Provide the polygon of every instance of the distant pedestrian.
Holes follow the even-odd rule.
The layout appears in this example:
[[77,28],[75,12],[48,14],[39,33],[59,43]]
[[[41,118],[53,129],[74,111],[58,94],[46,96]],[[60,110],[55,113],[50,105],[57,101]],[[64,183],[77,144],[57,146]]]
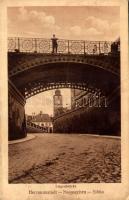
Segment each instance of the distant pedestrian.
[[52,39],[51,37],[52,43],[52,53],[57,53],[58,44],[57,41],[58,40],[55,36],[55,35],[54,33]]

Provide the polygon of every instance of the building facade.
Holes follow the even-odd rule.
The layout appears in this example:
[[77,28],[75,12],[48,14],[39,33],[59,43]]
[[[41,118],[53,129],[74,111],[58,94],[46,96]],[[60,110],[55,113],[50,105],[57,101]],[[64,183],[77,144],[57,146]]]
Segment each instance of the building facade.
[[31,116],[27,116],[27,121],[32,122],[32,123],[44,128],[44,132],[52,133],[53,132],[53,128],[52,117],[51,117],[47,114],[43,114],[41,110],[40,113],[36,115],[35,116],[35,112],[34,114],[33,112]]

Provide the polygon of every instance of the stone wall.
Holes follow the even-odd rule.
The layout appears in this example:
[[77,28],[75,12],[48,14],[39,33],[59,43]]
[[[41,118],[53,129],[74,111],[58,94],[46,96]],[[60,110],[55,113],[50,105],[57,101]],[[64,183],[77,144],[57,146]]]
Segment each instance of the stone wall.
[[113,102],[108,107],[98,108],[100,107],[84,108],[86,107],[79,108],[63,115],[55,119],[53,123],[54,129],[53,131],[56,133],[88,133],[92,134],[109,135],[115,135],[120,136],[121,134],[120,109],[120,102],[118,98],[117,99],[115,98]]
[[21,138],[26,137],[27,133],[26,132],[26,126],[25,111],[24,107],[25,103],[25,99],[17,89],[12,83],[10,80],[9,83],[8,88],[9,86],[8,93],[8,101],[9,105],[8,110],[8,114],[9,132],[8,134],[9,140],[17,139]]

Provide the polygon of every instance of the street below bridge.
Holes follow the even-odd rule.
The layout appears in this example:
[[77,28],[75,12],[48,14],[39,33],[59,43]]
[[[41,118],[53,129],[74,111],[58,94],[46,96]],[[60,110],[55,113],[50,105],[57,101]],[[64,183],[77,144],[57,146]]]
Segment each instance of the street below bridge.
[[121,140],[118,138],[88,135],[86,134],[43,134],[34,134],[35,137],[33,139],[23,142],[9,145],[9,183],[100,183],[110,183],[112,182],[117,183],[121,183]]

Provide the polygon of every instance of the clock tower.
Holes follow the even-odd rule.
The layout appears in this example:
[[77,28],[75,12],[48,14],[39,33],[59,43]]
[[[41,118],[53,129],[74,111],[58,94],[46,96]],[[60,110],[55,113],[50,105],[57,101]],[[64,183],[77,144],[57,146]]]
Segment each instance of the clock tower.
[[59,110],[63,108],[62,99],[61,91],[57,89],[55,92],[55,96],[54,94],[53,98],[54,112],[54,116],[58,115],[59,111]]

